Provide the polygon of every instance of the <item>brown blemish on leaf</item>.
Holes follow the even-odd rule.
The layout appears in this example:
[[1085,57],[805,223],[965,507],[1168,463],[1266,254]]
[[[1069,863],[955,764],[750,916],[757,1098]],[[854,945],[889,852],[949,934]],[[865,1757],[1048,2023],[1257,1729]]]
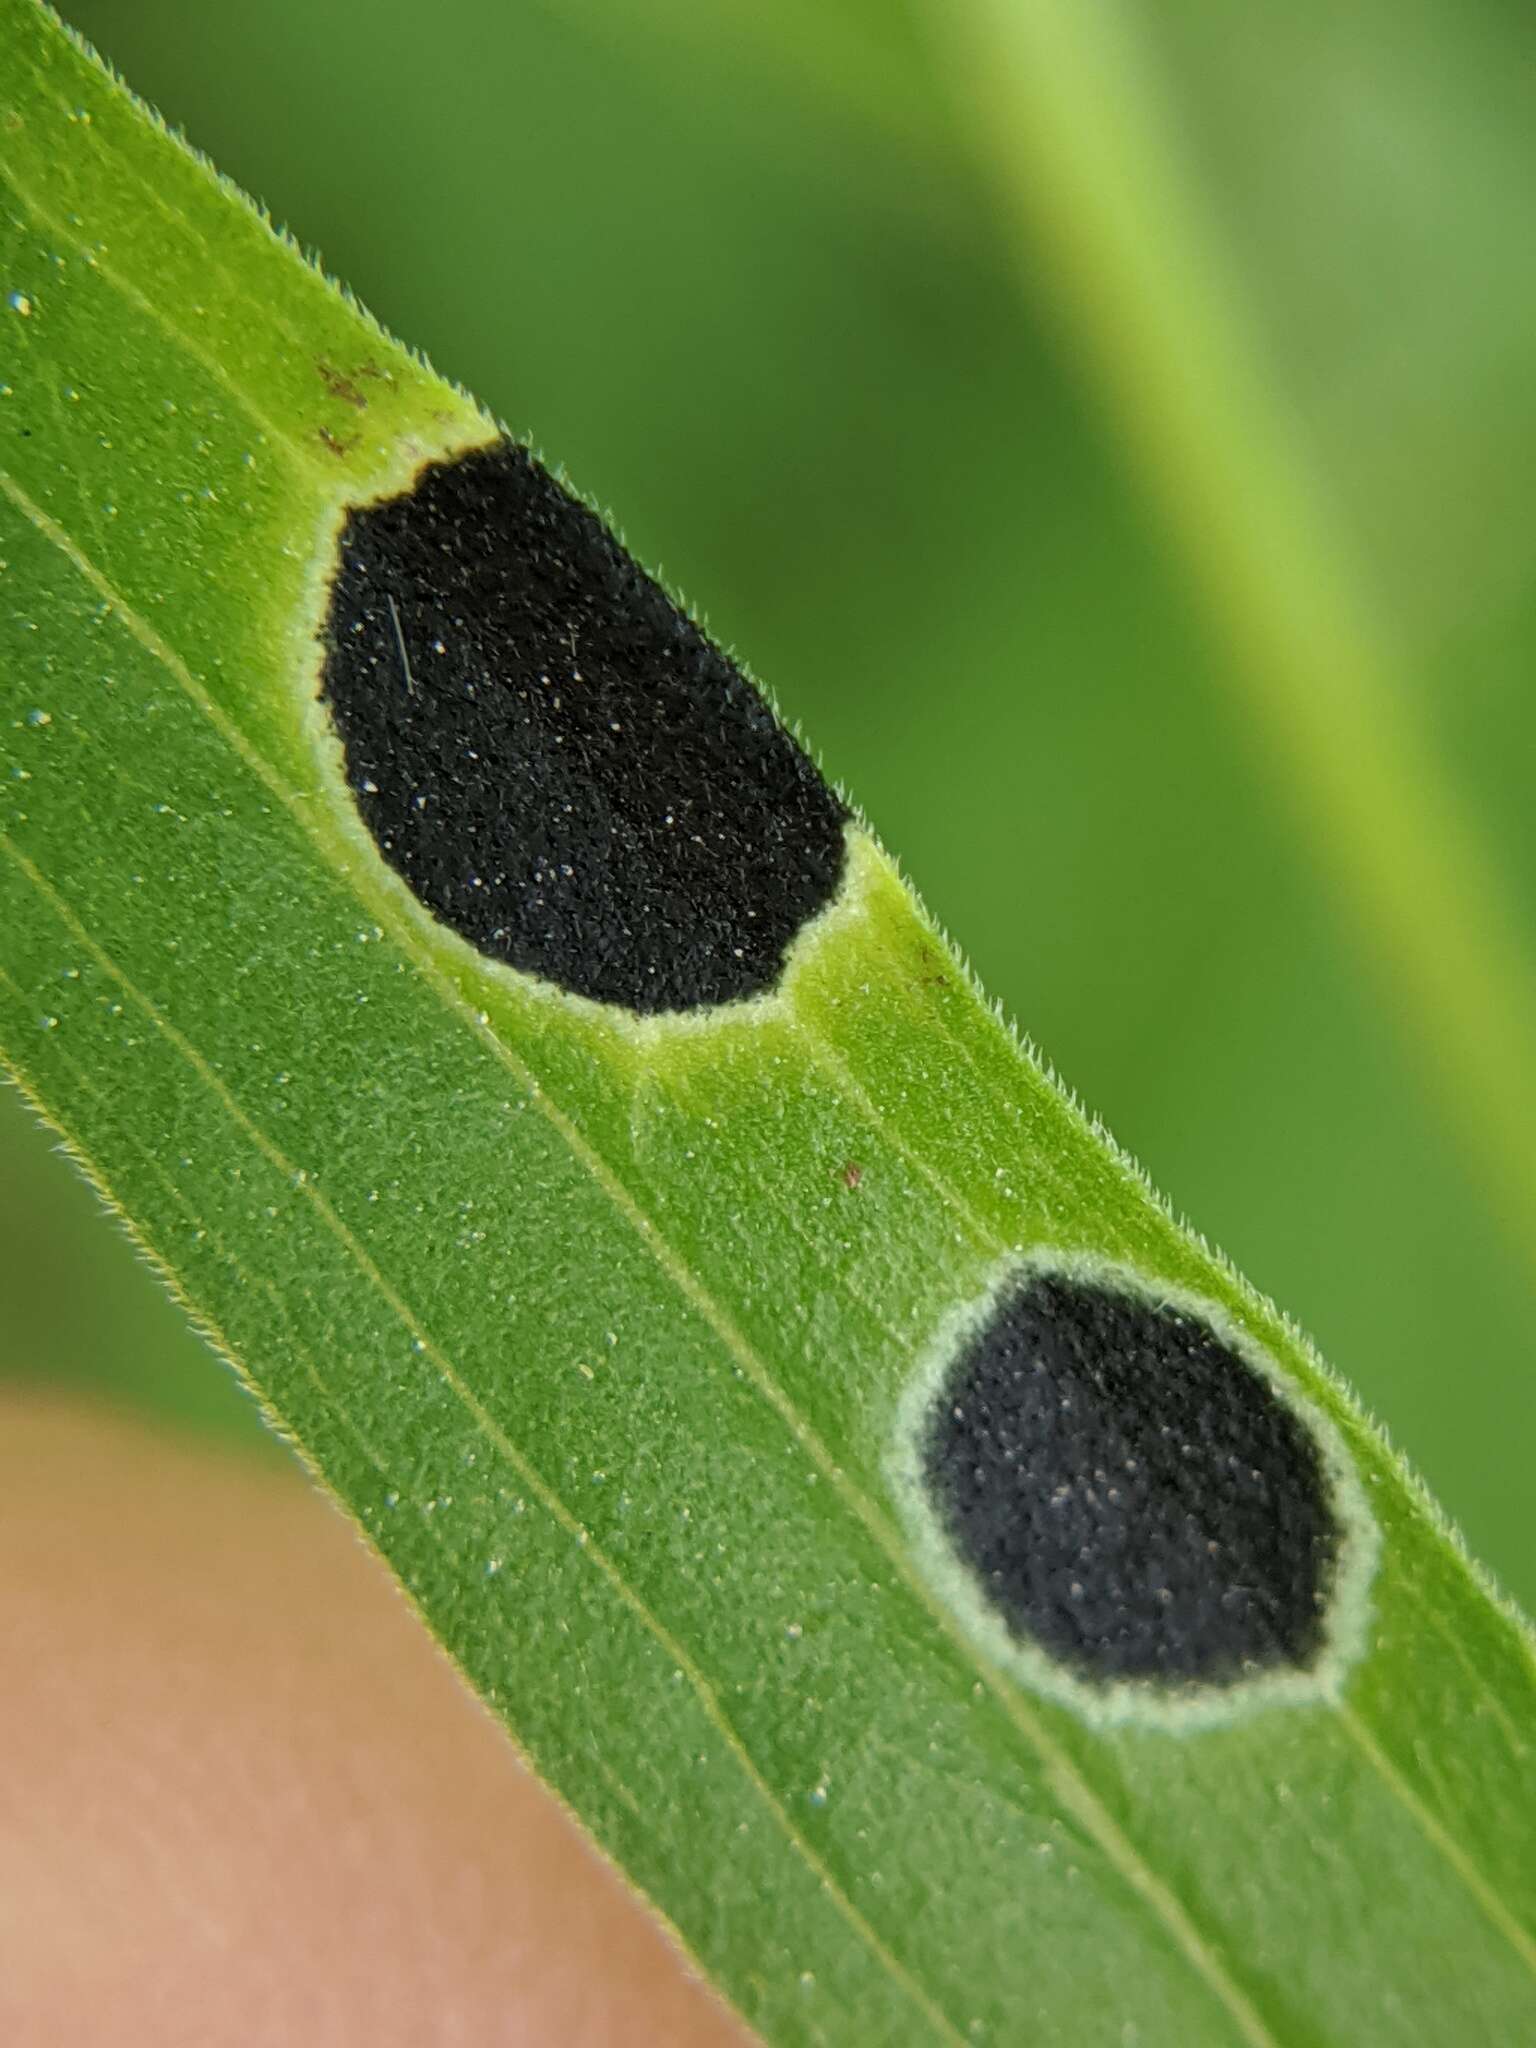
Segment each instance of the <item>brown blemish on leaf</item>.
[[920,957],[925,967],[930,970],[920,976],[921,985],[937,988],[947,988],[950,984],[950,976],[944,970],[944,964],[940,956],[926,942],[919,945]]
[[316,428],[317,436],[330,452],[340,459],[346,458],[356,439],[344,441],[333,433],[328,427],[322,424]]
[[317,361],[316,368],[331,396],[360,410],[366,409],[367,400],[355,383],[329,363],[322,359]]
[[850,1191],[857,1189],[861,1183],[863,1176],[863,1169],[856,1161],[846,1161],[838,1171],[843,1184]]

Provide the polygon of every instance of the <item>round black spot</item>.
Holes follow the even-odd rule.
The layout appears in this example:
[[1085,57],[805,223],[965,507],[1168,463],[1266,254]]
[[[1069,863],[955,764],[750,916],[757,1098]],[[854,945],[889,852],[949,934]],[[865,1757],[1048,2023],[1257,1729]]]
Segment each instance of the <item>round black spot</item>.
[[431,911],[481,951],[585,996],[648,1013],[686,1010],[765,992],[778,980],[789,943],[836,892],[843,872],[845,809],[748,681],[631,559],[595,515],[570,497],[526,451],[505,441],[424,470],[408,493],[352,511],[345,524],[324,633],[322,690],[343,744],[348,782],[381,853]]
[[1311,1433],[1266,1380],[1198,1315],[1098,1283],[1038,1272],[1014,1285],[961,1347],[936,1394],[921,1445],[923,1473],[942,1523],[988,1599],[1019,1638],[1033,1642],[1082,1678],[1222,1683],[1261,1668],[1305,1667],[1318,1651],[1338,1536],[1319,1453]]

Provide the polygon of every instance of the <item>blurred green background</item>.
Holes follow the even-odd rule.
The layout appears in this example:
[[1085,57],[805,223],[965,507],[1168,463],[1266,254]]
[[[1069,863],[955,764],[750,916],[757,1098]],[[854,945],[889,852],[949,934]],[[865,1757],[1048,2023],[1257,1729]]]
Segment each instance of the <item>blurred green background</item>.
[[[1536,1603],[1529,1474],[1536,1460],[1531,1332],[1536,1221],[1465,1128],[1457,1085],[1483,1056],[1476,1031],[1437,1055],[1434,1026],[1347,906],[1339,859],[1297,799],[1295,764],[1267,740],[1181,543],[1139,486],[1122,412],[1106,407],[1050,264],[1027,255],[947,41],[970,0],[907,11],[884,0],[435,0],[271,0],[243,9],[190,0],[74,0],[66,13],[131,80],[397,330],[561,464],[769,685],[873,819],[995,994],[1181,1208],[1308,1328],[1417,1464],[1510,1592]],[[1435,779],[1463,809],[1536,960],[1536,518],[1536,277],[1529,226],[1536,171],[1536,14],[1482,0],[1252,0],[1124,9],[1143,74],[1209,213],[1222,272],[1256,334],[1266,377],[1397,651],[1392,687]],[[3,1370],[153,1409],[170,1426],[262,1437],[252,1415],[7,1091],[0,1098]],[[1516,1163],[1536,1153],[1516,1102],[1500,1141]]]

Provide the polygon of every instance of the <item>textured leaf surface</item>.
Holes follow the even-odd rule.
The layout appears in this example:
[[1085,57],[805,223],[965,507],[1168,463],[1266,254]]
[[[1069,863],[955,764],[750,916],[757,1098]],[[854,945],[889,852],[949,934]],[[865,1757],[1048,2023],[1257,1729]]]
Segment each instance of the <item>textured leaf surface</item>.
[[[0,132],[4,142],[3,653],[6,698],[0,1036],[6,1059],[401,1576],[427,1619],[536,1763],[771,2040],[1436,2041],[1519,2038],[1532,2016],[1534,1887],[1521,1802],[1533,1689],[1528,1642],[1482,1592],[1419,1494],[1293,1330],[1182,1229],[995,1019],[869,836],[853,830],[845,889],[764,1001],[643,1022],[488,964],[424,913],[358,823],[316,701],[325,588],[347,508],[405,488],[424,461],[491,441],[493,425],[362,318],[23,0],[5,0]],[[1166,1302],[1203,1304],[1233,1345],[1274,1372],[1327,1450],[1343,1556],[1327,1654],[1276,1681],[1109,1694],[1001,1634],[914,1495],[911,1422],[958,1320],[1019,1259],[1107,1262]]]

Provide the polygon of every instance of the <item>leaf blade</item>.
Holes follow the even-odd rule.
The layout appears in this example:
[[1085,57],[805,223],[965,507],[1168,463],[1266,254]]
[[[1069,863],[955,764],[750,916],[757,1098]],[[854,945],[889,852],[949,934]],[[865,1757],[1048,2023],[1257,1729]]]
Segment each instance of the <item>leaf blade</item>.
[[[1393,1499],[1395,1559],[1377,1614],[1406,1644],[1363,1668],[1403,1671],[1417,1580],[1433,1573],[1465,1609],[1462,1566],[1393,1465],[1292,1334],[1193,1240],[999,1028],[871,841],[856,838],[862,896],[804,950],[781,1008],[693,1032],[627,1030],[494,975],[434,928],[349,823],[306,718],[316,574],[345,496],[398,484],[424,454],[489,434],[481,417],[401,355],[377,445],[297,462],[230,527],[186,515],[162,444],[119,469],[130,526],[171,532],[138,556],[83,504],[69,434],[9,460],[7,569],[69,653],[18,667],[14,759],[30,777],[9,806],[4,1042],[11,1065],[87,1154],[235,1356],[264,1361],[263,1386],[480,1688],[748,2014],[775,2039],[952,2037],[1036,2013],[1041,2037],[1115,2038],[1128,2010],[1151,2038],[1276,2040],[1345,2023],[1360,1989],[1326,1939],[1340,1880],[1288,1905],[1282,1940],[1265,1939],[1266,1897],[1243,1873],[1248,1840],[1181,1840],[1232,1777],[1342,1783],[1371,1821],[1348,1838],[1356,1869],[1396,1796],[1338,1719],[1269,1714],[1196,1737],[1090,1727],[988,1665],[913,1565],[887,1479],[892,1409],[926,1331],[1011,1245],[1079,1238],[1216,1297],[1288,1361]],[[1530,1993],[1509,1941],[1413,1824],[1414,1914],[1466,1927],[1488,2024],[1506,2025]],[[1529,1710],[1529,1675],[1509,1620],[1477,1606],[1468,1658],[1509,1712]],[[262,292],[291,324],[308,318],[316,282],[289,251],[257,243]],[[319,363],[348,372],[333,326],[288,400],[300,434],[343,408]],[[175,446],[246,452],[187,350],[197,426]],[[123,108],[56,37],[44,47],[79,83],[39,128],[40,161],[76,99]],[[1384,1904],[1375,1915],[1423,2015],[1445,1996]],[[119,369],[95,352],[88,381],[95,417],[129,415],[139,360]],[[1498,1725],[1462,1773],[1485,1788],[1508,1777]],[[58,363],[101,312],[99,263],[78,324],[55,330]],[[1371,1705],[1371,1739],[1412,1750],[1390,1700]],[[542,1607],[505,1598],[514,1535],[521,1583],[551,1589]],[[158,177],[209,181],[158,136]],[[999,1896],[1032,1937],[998,1956]],[[257,599],[230,567],[253,554],[273,580]],[[154,589],[176,569],[182,603],[160,623]],[[1518,1843],[1503,1837],[1499,1893],[1520,1882]],[[1457,1801],[1414,1795],[1448,1839]],[[741,1211],[742,1185],[773,1193],[771,1221]],[[811,1296],[814,1326],[785,1331],[785,1305]],[[531,1300],[524,1247],[548,1250]],[[916,1119],[910,1104],[937,1096],[953,1114]],[[1299,2005],[1286,1981],[1317,1950]],[[170,1167],[143,1133],[174,1133]]]

